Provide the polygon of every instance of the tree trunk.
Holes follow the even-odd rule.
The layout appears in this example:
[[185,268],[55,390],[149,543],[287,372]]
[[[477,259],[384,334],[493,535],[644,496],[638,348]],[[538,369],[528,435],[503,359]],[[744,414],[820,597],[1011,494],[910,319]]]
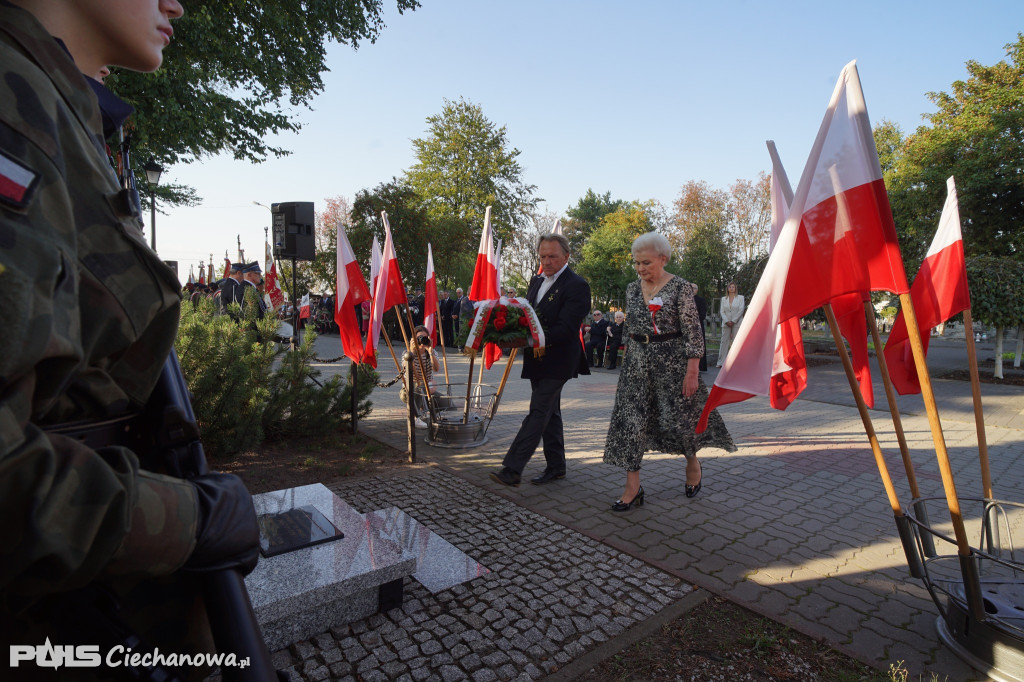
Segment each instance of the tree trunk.
[[995,355],[994,378],[1004,378],[1002,364],[1003,366],[1003,360],[1002,356],[1003,348],[1003,342],[1004,326],[997,326],[996,329]]
[[1013,366],[1017,368],[1021,367],[1022,353],[1024,350],[1024,321],[1018,325],[1016,352]]

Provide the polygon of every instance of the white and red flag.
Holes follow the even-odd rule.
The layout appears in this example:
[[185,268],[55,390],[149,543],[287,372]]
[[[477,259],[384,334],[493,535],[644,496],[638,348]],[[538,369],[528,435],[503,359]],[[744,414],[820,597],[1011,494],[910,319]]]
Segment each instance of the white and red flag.
[[433,345],[437,346],[438,341],[437,336],[437,326],[438,294],[437,283],[432,254],[432,247],[428,242],[428,255],[426,277],[424,292],[424,325],[428,330]]
[[228,278],[230,271],[231,264],[230,260],[226,255],[224,259],[225,264],[224,269],[222,276],[222,280]]
[[[338,326],[344,354],[355,363],[361,363],[365,354],[360,323],[362,302],[370,299],[369,291],[343,226],[339,224],[337,228],[337,269],[334,319]],[[375,356],[370,364],[376,367]]]
[[711,391],[697,430],[703,432],[709,411],[720,405],[740,401],[756,395],[769,396],[774,364],[776,331],[779,322],[799,317],[844,294],[883,290],[904,294],[909,290],[902,264],[896,234],[855,62],[849,63],[841,72],[784,224],[726,362]]
[[379,271],[376,276],[372,300],[373,304],[370,323],[370,331],[367,337],[364,358],[376,368],[375,355],[379,339],[384,313],[397,304],[407,304],[407,298],[403,281],[399,270],[389,223],[386,212],[381,211],[385,232],[385,241],[380,257]]
[[200,271],[198,282],[199,285],[205,285],[206,283],[205,272],[206,274],[206,268],[204,264],[200,263],[199,271]]
[[381,267],[381,246],[375,234],[372,241],[371,264],[370,272],[371,278],[370,287],[371,295],[376,289],[377,281]]
[[[913,305],[925,354],[928,349],[931,329],[971,306],[957,199],[953,176],[947,180],[947,196],[935,236],[914,280],[911,290]],[[904,316],[901,309],[886,344],[884,352],[893,385],[900,394],[914,394],[922,392],[913,358]]]
[[490,217],[492,208],[488,206],[485,213],[485,220],[469,295],[470,300],[476,302],[497,299],[500,295],[497,282],[497,267],[494,250],[494,240]]
[[271,306],[276,308],[282,304],[284,299],[278,280],[278,275],[276,269],[276,262],[273,257],[272,251],[269,244],[265,242],[265,291],[270,298]]
[[196,279],[195,281],[193,266],[190,265],[190,273],[186,284],[193,285],[193,287],[196,283]]
[[310,318],[310,297],[308,292],[302,296],[300,303],[300,309],[299,318]]
[[[495,259],[493,234],[490,217],[492,208],[488,206],[485,212],[485,220],[477,257],[474,274],[470,289],[469,298],[475,303],[497,299],[501,296],[498,286],[497,264]],[[484,351],[484,363],[486,369],[490,369],[494,362],[501,357],[501,349],[492,343],[486,343]]]

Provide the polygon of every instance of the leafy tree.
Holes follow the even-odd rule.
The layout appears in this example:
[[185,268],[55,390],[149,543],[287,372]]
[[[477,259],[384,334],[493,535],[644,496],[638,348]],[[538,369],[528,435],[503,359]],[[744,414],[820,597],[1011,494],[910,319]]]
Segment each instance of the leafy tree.
[[729,222],[729,196],[725,191],[712,187],[705,181],[689,181],[680,189],[680,195],[673,203],[674,212],[672,229],[668,235],[674,249],[681,253],[686,249],[692,231],[701,226],[711,226],[724,234]]
[[729,210],[730,214],[729,231],[732,237],[732,243],[736,249],[738,262],[745,263],[768,252],[771,218],[770,176],[762,171],[755,181],[739,179],[730,187]]
[[[383,0],[349,2],[284,0],[276,3],[239,3],[199,0],[188,2],[185,16],[175,23],[175,39],[165,52],[164,68],[154,74],[142,74],[115,68],[105,83],[135,107],[133,151],[138,167],[151,157],[166,167],[227,151],[236,158],[259,162],[289,153],[266,142],[268,135],[298,131],[301,125],[288,108],[308,107],[324,87],[321,75],[326,69],[326,41],[331,40],[357,49],[361,41],[374,42],[384,26],[382,18]],[[196,201],[187,188],[179,188],[177,194],[159,189],[162,202]],[[420,7],[418,0],[395,0],[400,13]]]
[[1009,59],[988,67],[971,60],[967,62],[968,80],[953,82],[951,92],[928,93],[939,110],[926,116],[931,126],[921,126],[906,142],[902,156],[896,160],[890,192],[896,195],[894,211],[901,217],[902,227],[920,238],[921,246],[928,244],[937,224],[946,195],[946,179],[952,175],[956,180],[965,247],[968,256],[992,255],[1024,258],[1024,179],[1024,34],[1018,34],[1017,42],[1006,47]]
[[487,205],[492,207],[491,218],[496,237],[504,240],[528,224],[524,212],[536,206],[540,199],[534,197],[536,186],[525,183],[518,158],[521,152],[509,144],[506,126],[498,127],[485,116],[480,106],[462,99],[456,102],[446,99],[441,113],[427,118],[428,127],[426,136],[412,140],[417,162],[406,172],[406,182],[420,198],[431,223],[444,226],[455,240],[446,245],[453,253],[468,257],[475,252]]
[[623,306],[625,302],[626,287],[637,278],[632,265],[631,246],[636,237],[651,230],[651,219],[647,212],[652,206],[650,202],[644,204],[635,201],[622,206],[612,213],[606,214],[584,244],[578,270],[590,283],[593,297],[600,308],[607,308],[611,305]]
[[995,364],[994,377],[1003,378],[1002,359],[1003,338],[1006,328],[1024,324],[1024,262],[1006,257],[976,256],[967,258],[966,263],[971,300],[972,317],[986,324],[996,328]]
[[764,254],[748,261],[739,267],[733,277],[737,285],[737,292],[745,297],[745,301],[749,302],[759,282],[768,261],[768,255]]
[[[383,249],[385,233],[381,212],[386,210],[394,241],[396,255],[403,278],[410,291],[424,286],[426,270],[427,242],[432,241],[436,244],[443,240],[443,235],[433,230],[422,201],[417,192],[406,182],[394,178],[389,182],[380,184],[372,190],[362,190],[357,193],[351,209],[352,223],[348,236],[358,260],[363,265],[368,284],[370,283],[368,268],[371,260],[372,240],[375,235]],[[450,262],[451,256],[435,248],[435,266],[439,271]]]
[[563,232],[570,243],[571,251],[574,257],[579,258],[584,245],[593,232],[599,227],[604,217],[619,210],[627,205],[624,201],[611,198],[610,192],[605,192],[603,196],[597,194],[589,187],[586,193],[575,205],[566,211],[566,219],[563,224]]
[[678,273],[686,279],[698,285],[700,291],[708,298],[720,296],[724,293],[725,287],[734,274],[731,255],[732,247],[720,227],[711,223],[698,223],[690,228],[686,246],[679,259]]

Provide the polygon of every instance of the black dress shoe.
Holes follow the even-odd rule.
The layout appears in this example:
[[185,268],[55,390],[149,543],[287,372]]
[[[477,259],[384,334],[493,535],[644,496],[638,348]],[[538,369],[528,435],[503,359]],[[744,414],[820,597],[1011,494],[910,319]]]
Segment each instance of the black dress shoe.
[[631,501],[627,503],[620,499],[613,504],[612,511],[619,512],[629,511],[633,506],[642,506],[644,502],[644,491],[641,485],[637,493]]
[[535,485],[543,485],[558,479],[563,479],[565,476],[565,471],[557,471],[545,470],[541,475],[531,479],[531,483]]
[[521,476],[506,468],[504,468],[496,472],[491,472],[489,475],[492,480],[509,486],[518,487],[521,481]]

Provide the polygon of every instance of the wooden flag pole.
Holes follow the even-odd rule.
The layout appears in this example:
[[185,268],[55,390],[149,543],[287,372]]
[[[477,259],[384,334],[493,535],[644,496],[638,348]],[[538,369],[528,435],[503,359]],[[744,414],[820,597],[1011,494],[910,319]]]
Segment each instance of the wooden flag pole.
[[[484,372],[486,364],[486,354],[487,344],[483,342],[481,352],[483,356],[482,361],[480,365],[478,376],[477,386],[482,387]],[[483,388],[480,388],[481,392]]]
[[513,347],[510,354],[507,364],[500,382],[490,416],[493,418],[501,399],[503,391],[512,368],[519,348]]
[[401,333],[407,349],[411,349],[410,346],[410,342],[403,323],[401,315],[398,310],[398,303],[393,308],[399,327]]
[[960,557],[964,560],[971,555],[971,550],[967,537],[948,454],[927,367],[924,351],[910,293],[900,294],[901,307],[904,313],[904,317],[927,413],[938,463]]
[[963,311],[964,315],[965,337],[967,341],[967,348],[975,417],[978,440],[980,465],[981,466],[983,493],[986,500],[991,500],[993,497],[986,436],[980,390],[980,383],[975,344],[973,336],[973,324],[970,306]]
[[865,309],[875,349],[876,358],[878,362],[889,407],[892,418],[912,497],[916,500],[921,497],[917,483],[913,465],[902,424],[894,390],[891,382],[880,336],[878,331],[873,308],[870,302],[866,300]]
[[473,366],[476,355],[476,350],[469,349],[470,359],[470,363],[467,378],[467,386],[465,402],[465,406],[463,424],[468,424],[468,416],[470,404],[470,397],[472,385],[472,380]]
[[839,329],[831,304],[826,302],[824,308],[832,335],[835,341],[865,430],[886,492],[895,516],[899,518],[903,513],[875,433],[872,422],[858,384],[851,361]]
[[388,335],[386,331],[382,327],[381,331],[384,339],[395,362],[396,366],[399,376],[401,376],[403,372],[401,365],[397,359],[397,357],[394,351]]
[[449,376],[446,353],[446,341],[444,337],[443,328],[441,324],[441,312],[440,314],[439,303],[436,307],[436,311],[438,323],[438,334],[441,342],[442,354],[442,360],[444,371],[446,384],[450,384]]

